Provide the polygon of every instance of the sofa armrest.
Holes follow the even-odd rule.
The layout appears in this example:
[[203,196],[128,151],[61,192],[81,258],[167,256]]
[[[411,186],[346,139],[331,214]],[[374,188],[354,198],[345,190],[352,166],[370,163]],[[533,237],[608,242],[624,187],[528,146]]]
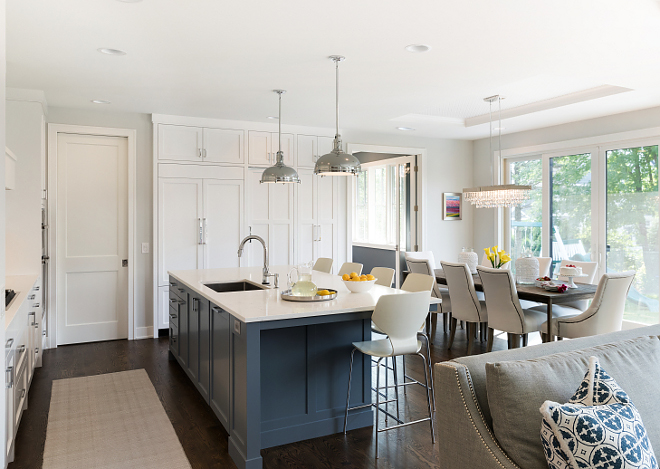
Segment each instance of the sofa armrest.
[[469,369],[460,363],[443,362],[434,365],[434,380],[436,399],[436,428],[442,469],[463,469],[469,467],[487,469],[519,469],[517,465],[508,457],[500,447],[484,419],[473,390]]

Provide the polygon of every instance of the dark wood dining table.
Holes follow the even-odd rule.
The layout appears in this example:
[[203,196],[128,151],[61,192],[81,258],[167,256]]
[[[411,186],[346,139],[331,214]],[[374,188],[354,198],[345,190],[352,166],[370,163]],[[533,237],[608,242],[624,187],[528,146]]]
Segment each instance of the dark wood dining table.
[[[549,325],[553,317],[552,310],[553,304],[560,304],[580,300],[592,299],[595,295],[597,286],[589,284],[576,284],[578,288],[570,288],[562,293],[548,291],[534,285],[524,285],[516,284],[519,299],[542,303],[547,305],[547,320]],[[440,284],[447,284],[445,275],[443,269],[435,269],[436,281]],[[481,280],[478,274],[472,274],[476,291],[483,291]],[[552,341],[556,338],[551,334],[546,334],[546,341]]]

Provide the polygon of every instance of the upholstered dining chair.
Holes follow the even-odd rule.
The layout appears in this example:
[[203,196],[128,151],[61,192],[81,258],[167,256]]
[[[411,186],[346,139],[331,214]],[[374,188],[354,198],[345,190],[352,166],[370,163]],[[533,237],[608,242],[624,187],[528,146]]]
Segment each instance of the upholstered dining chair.
[[338,273],[339,276],[343,276],[345,274],[349,274],[353,272],[357,273],[359,275],[362,273],[363,265],[360,263],[345,262],[341,267]]
[[[574,283],[579,284],[595,284],[595,278],[598,267],[598,262],[589,262],[566,260],[561,260],[560,267],[570,264],[582,268],[583,274],[588,276],[574,278]],[[564,303],[560,305],[553,305],[553,313],[557,316],[573,316],[584,312],[589,306],[589,300],[578,300],[570,302]],[[567,281],[567,278],[560,275],[558,277],[558,281]],[[539,306],[542,308],[545,306]]]
[[395,270],[390,268],[382,267],[374,267],[370,273],[377,279],[375,283],[376,284],[388,287],[392,287],[393,280],[395,275]]
[[[405,258],[408,272],[417,273],[428,275],[435,279],[435,260],[432,251],[424,251],[420,252],[405,252]],[[439,287],[435,281],[432,294],[436,298],[441,299],[441,303],[438,305],[436,313],[443,315],[443,331],[447,333],[448,320],[451,314],[451,301],[449,291],[446,287]],[[431,322],[432,324],[431,331],[428,331],[432,342],[437,329],[437,314],[433,314]]]
[[550,275],[550,268],[552,264],[552,257],[537,257],[536,259],[538,260],[539,264],[539,277],[551,276]]
[[331,271],[333,263],[333,259],[329,258],[318,258],[316,262],[313,267],[313,270],[322,272],[327,273],[331,273]]
[[448,348],[451,349],[455,337],[458,320],[465,321],[468,341],[467,354],[471,355],[477,329],[478,331],[482,324],[488,324],[488,316],[485,301],[480,301],[477,295],[474,285],[473,277],[467,264],[461,263],[453,263],[442,261],[441,265],[445,275],[449,291],[452,298],[452,308],[451,331],[449,344]]
[[477,270],[482,282],[488,314],[488,341],[487,350],[492,352],[494,333],[495,329],[508,333],[509,343],[509,348],[517,348],[521,337],[524,346],[527,346],[528,333],[539,331],[547,315],[539,311],[523,308],[520,303],[513,275],[510,270],[478,266]]
[[[560,317],[552,319],[552,332],[559,338],[576,338],[614,332],[621,330],[626,299],[636,273],[634,270],[621,273],[607,273],[602,276],[598,284],[597,290],[590,306],[583,313],[570,317]],[[547,322],[543,322],[541,330],[547,334]]]

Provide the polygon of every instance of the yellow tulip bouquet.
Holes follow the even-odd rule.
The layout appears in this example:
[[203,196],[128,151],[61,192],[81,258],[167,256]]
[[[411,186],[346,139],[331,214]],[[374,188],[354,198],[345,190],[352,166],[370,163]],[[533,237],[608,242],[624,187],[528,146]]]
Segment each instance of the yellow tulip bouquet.
[[491,263],[493,268],[501,268],[505,264],[511,261],[510,257],[504,250],[498,251],[498,247],[497,245],[490,248],[484,248],[484,250],[488,259]]

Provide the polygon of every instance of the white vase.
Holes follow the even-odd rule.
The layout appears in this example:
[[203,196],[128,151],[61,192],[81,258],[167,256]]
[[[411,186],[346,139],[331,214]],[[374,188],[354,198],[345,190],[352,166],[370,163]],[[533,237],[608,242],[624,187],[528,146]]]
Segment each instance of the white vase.
[[463,263],[467,264],[472,274],[478,273],[477,272],[476,268],[478,264],[478,257],[477,253],[472,250],[472,248],[463,248],[462,252],[458,253],[458,263]]
[[517,258],[515,265],[516,271],[516,282],[519,284],[534,284],[539,275],[539,263],[537,258],[530,256]]

